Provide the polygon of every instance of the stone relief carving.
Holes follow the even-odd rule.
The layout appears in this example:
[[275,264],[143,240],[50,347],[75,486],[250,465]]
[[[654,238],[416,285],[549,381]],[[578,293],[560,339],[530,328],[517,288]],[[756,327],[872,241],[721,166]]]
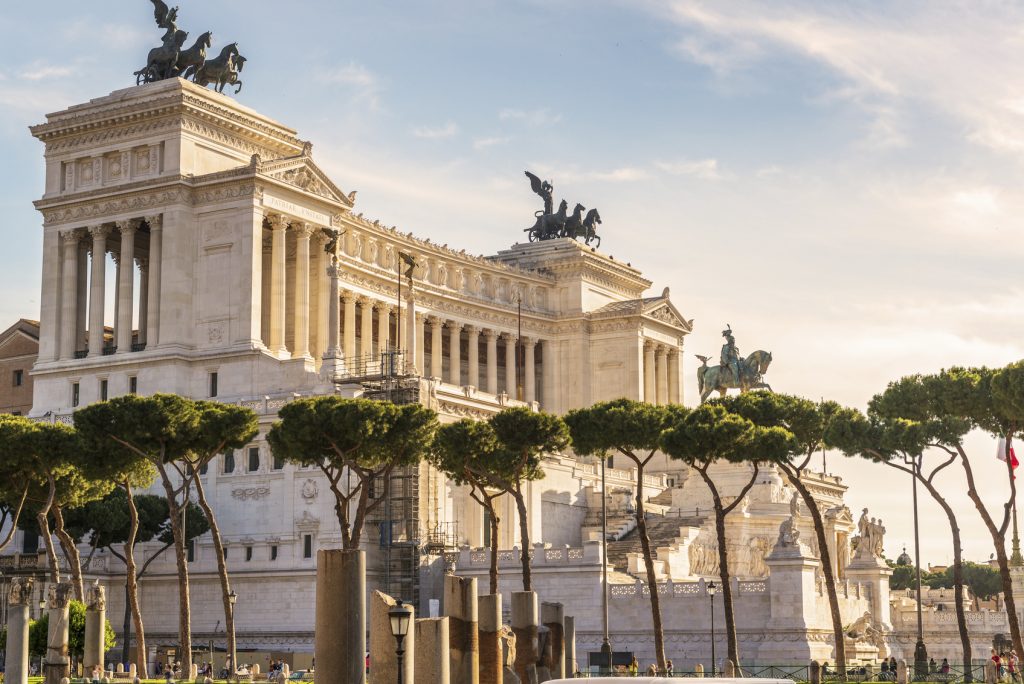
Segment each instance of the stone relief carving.
[[312,479],[307,479],[303,484],[300,492],[302,497],[307,505],[313,504],[317,499],[319,492],[319,488],[317,482]]
[[47,597],[47,608],[53,610],[63,609],[70,601],[73,594],[73,585],[69,582],[62,582],[57,584],[50,584],[48,588]]
[[258,487],[236,488],[231,493],[233,498],[243,501],[252,500],[257,500],[268,497],[270,493],[270,488],[263,486]]

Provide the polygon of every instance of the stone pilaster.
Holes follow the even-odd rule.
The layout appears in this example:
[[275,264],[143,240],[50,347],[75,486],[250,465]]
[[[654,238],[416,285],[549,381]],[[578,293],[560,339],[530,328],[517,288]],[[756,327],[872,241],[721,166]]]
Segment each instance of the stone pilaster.
[[139,309],[138,332],[138,344],[147,344],[148,303],[149,295],[149,263],[147,258],[143,257],[136,257],[136,265],[139,270]]
[[343,345],[343,351],[346,368],[350,373],[354,371],[354,361],[356,353],[356,338],[355,334],[356,320],[355,311],[356,303],[355,294],[349,291],[345,291],[341,296],[344,306]]
[[372,317],[373,311],[373,301],[366,297],[360,297],[358,301],[360,309],[360,347],[359,354],[361,358],[361,363],[366,363],[370,361],[373,355],[373,321]]
[[516,338],[514,334],[508,333],[503,333],[502,338],[505,344],[505,382],[506,392],[512,399],[518,399],[516,359]]
[[382,302],[378,302],[375,307],[377,311],[378,321],[378,353],[386,352],[389,346],[390,330],[390,321],[392,308],[389,304]]

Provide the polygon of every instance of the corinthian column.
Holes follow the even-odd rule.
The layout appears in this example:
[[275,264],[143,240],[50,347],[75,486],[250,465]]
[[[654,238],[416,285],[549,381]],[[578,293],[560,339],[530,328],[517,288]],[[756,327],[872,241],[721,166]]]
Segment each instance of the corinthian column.
[[655,354],[654,343],[647,339],[644,343],[643,375],[644,381],[643,391],[644,393],[643,400],[648,403],[657,404],[656,385],[656,379]]
[[390,334],[390,318],[392,307],[388,304],[380,301],[376,306],[378,318],[378,353],[382,353],[387,352]]
[[668,403],[668,376],[667,351],[665,345],[658,345],[655,351],[656,359],[656,389],[657,403],[663,405]]
[[373,321],[372,316],[373,312],[372,303],[370,299],[366,297],[359,297],[359,302],[361,313],[360,355],[364,364],[370,362],[373,354],[372,343],[372,325]]
[[461,350],[460,346],[462,325],[454,321],[448,321],[449,333],[450,359],[449,374],[449,382],[454,385],[461,386]]
[[340,312],[341,298],[340,287],[339,268],[332,263],[327,267],[327,274],[329,278],[329,292],[327,304],[328,308],[328,319],[326,349],[323,358],[338,358],[341,352],[339,345],[341,319]]
[[679,360],[679,351],[676,349],[671,349],[668,354],[668,399],[670,403],[676,404],[680,403]]
[[105,268],[106,258],[106,240],[110,230],[109,226],[90,226],[89,231],[93,238],[91,283],[89,311],[89,357],[98,357],[102,355],[104,339]]
[[284,217],[280,215],[271,215],[269,219],[272,233],[270,322],[270,351],[275,354],[282,355],[287,353],[285,342],[286,316],[286,232],[288,225]]
[[63,360],[73,359],[76,350],[78,330],[78,300],[85,294],[78,291],[79,279],[78,269],[79,263],[78,257],[80,236],[78,231],[74,230],[60,233],[64,257],[62,292],[61,331],[59,357]]
[[535,366],[535,350],[536,340],[526,337],[521,339],[524,346],[524,400],[528,403],[536,402],[536,386],[535,379],[536,375]]
[[[323,357],[329,345],[328,334],[331,307],[337,305],[332,305],[330,297],[330,278],[331,258],[325,249],[329,239],[327,234],[319,232],[313,242],[316,247],[316,253],[313,288],[310,295],[317,299],[314,308],[317,312],[315,328],[311,327],[311,336],[315,341],[315,345],[311,344],[311,353],[316,357]],[[339,323],[335,318],[335,324]]]
[[480,330],[475,326],[470,325],[466,326],[468,350],[468,375],[467,384],[473,387],[479,387],[479,338]]
[[140,284],[139,297],[138,338],[138,342],[143,345],[147,344],[147,335],[148,315],[147,311],[149,295],[149,276],[148,259],[142,257],[136,258],[136,264],[139,270],[139,280]]
[[296,238],[296,252],[294,298],[295,334],[293,355],[305,357],[310,356],[309,345],[310,281],[309,273],[310,263],[310,238],[314,228],[308,223],[301,223],[295,226]]
[[510,333],[505,333],[501,335],[505,343],[505,391],[512,399],[519,399],[518,395],[516,371],[516,337]]
[[486,365],[487,363],[486,378],[487,382],[486,391],[492,394],[498,394],[497,351],[497,332],[492,329],[486,329],[484,333],[486,340]]
[[432,351],[431,364],[431,377],[441,379],[443,374],[443,353],[442,330],[443,322],[435,316],[430,316],[429,321],[431,328]]
[[342,299],[344,303],[343,348],[344,355],[346,363],[346,368],[350,369],[354,368],[354,358],[356,354],[355,343],[355,303],[355,294],[349,291],[342,293]]
[[139,220],[132,220],[117,223],[121,236],[120,263],[118,271],[119,280],[118,285],[118,315],[116,323],[116,345],[118,354],[131,352],[133,324],[134,280],[134,247],[135,235],[139,224]]
[[150,232],[149,256],[148,297],[146,329],[146,342],[148,347],[156,346],[159,341],[161,279],[162,255],[162,215],[146,216],[146,222],[149,226]]

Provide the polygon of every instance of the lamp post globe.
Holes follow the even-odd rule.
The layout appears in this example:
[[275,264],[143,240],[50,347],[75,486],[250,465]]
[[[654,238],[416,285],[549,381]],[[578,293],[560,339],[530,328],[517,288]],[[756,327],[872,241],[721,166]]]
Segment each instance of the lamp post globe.
[[412,621],[412,611],[410,607],[399,600],[393,608],[388,612],[392,634],[396,640],[396,650],[397,680],[398,684],[405,684],[403,663],[404,649],[403,644],[406,637]]

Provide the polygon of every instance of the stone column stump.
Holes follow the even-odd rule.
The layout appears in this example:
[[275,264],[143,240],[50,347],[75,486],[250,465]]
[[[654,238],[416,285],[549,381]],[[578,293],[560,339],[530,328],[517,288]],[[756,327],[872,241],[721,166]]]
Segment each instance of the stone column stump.
[[315,653],[317,679],[326,682],[344,682],[348,684],[365,684],[366,623],[365,552],[356,550],[319,550],[317,560],[316,605],[315,620]]
[[83,664],[85,673],[89,675],[95,667],[104,668],[105,627],[106,621],[105,607],[106,601],[104,588],[98,582],[88,588],[86,594],[85,637]]
[[514,663],[514,670],[521,682],[526,683],[536,681],[536,671],[539,621],[538,600],[536,592],[512,592],[511,616],[512,630],[516,638],[516,657]]
[[29,613],[34,581],[32,577],[16,577],[12,579],[8,599],[8,609],[6,651],[6,665],[5,680],[6,684],[27,684],[29,673]]
[[69,624],[69,603],[73,594],[73,585],[69,582],[63,582],[50,585],[47,598],[48,624],[47,653],[43,662],[44,676],[44,684],[57,684],[70,677],[70,660],[68,654]]
[[[398,674],[396,648],[397,644],[391,629],[389,611],[399,603],[396,599],[379,591],[374,591],[371,596],[370,621],[370,679],[373,684],[390,684],[397,681]],[[405,682],[414,682],[414,655],[416,651],[414,622],[410,622],[409,631],[403,642],[404,655],[402,668]],[[414,612],[410,619],[415,620]]]
[[550,659],[548,665],[552,678],[558,679],[567,677],[565,661],[564,644],[564,612],[563,603],[543,602],[541,606],[541,623],[549,629]]
[[502,616],[502,599],[501,594],[479,596],[478,602],[478,630],[480,654],[479,659],[479,684],[503,684],[503,650],[501,640]]
[[448,617],[418,619],[415,623],[415,651],[406,657],[414,656],[415,666],[415,671],[421,681],[433,684],[450,684],[450,675],[449,636],[450,626]]
[[575,627],[575,620],[573,616],[565,616],[563,624],[564,626],[564,637],[563,635],[565,658],[565,677],[572,678],[575,674],[578,668],[576,650]]
[[479,659],[477,582],[476,578],[466,578],[447,574],[444,579],[444,608],[449,620],[450,675],[452,684],[479,684]]

